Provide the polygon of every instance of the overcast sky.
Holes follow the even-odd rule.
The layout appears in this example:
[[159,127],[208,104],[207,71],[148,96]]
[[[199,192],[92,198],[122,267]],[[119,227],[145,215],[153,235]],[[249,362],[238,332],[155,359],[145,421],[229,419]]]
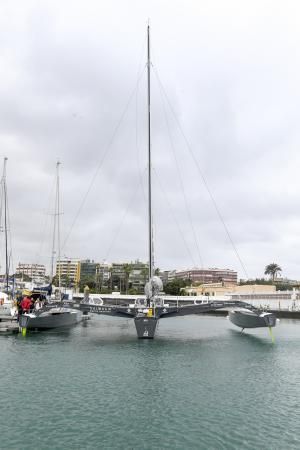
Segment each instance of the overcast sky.
[[[300,129],[299,125],[300,95],[299,80],[300,6],[298,1],[169,0],[151,1],[2,0],[0,4],[0,157],[8,156],[7,179],[11,237],[14,266],[20,262],[49,264],[51,256],[55,169],[57,159],[61,162],[60,177],[62,206],[61,227],[62,255],[74,258],[114,261],[147,260],[147,227],[146,180],[147,156],[146,100],[146,30],[149,18],[151,26],[153,192],[155,263],[160,269],[190,268],[195,266],[231,268],[237,270],[240,277],[262,277],[266,264],[275,262],[282,267],[284,276],[300,280]],[[2,242],[1,260],[2,272],[4,267]]]

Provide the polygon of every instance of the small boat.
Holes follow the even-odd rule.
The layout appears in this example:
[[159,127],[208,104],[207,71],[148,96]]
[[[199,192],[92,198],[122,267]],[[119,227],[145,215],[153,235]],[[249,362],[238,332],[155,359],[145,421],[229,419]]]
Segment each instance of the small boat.
[[78,310],[55,305],[56,306],[42,308],[39,310],[28,313],[22,314],[19,319],[19,325],[22,329],[35,330],[44,330],[56,328],[69,327],[78,323],[82,320],[82,312]]
[[243,329],[246,328],[273,327],[277,326],[276,325],[276,317],[273,313],[253,311],[246,309],[240,309],[238,310],[234,310],[229,312],[229,320],[235,325]]
[[14,306],[13,301],[13,300],[9,298],[9,296],[5,293],[1,291],[0,294],[0,315],[7,316],[9,317],[14,315],[15,311],[13,307]]

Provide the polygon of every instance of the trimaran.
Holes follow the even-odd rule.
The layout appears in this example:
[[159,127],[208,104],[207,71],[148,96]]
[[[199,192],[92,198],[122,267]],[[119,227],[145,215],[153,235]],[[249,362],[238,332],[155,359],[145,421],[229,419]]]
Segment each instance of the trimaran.
[[206,301],[199,304],[173,306],[165,303],[163,297],[159,295],[162,285],[161,280],[154,275],[153,244],[152,221],[151,164],[151,132],[150,71],[151,67],[150,52],[150,27],[148,24],[147,33],[147,104],[148,126],[148,234],[149,256],[149,280],[146,284],[145,289],[146,299],[137,299],[134,304],[124,305],[100,304],[95,304],[93,300],[86,298],[80,303],[80,309],[86,313],[89,312],[93,313],[134,319],[136,329],[138,338],[147,339],[153,339],[159,319],[178,316],[182,316],[194,314],[205,313],[219,309],[226,308],[239,308],[235,311],[232,311],[229,317],[234,324],[242,328],[273,327],[276,325],[276,316],[272,313],[266,313],[256,309],[252,305],[239,301]]

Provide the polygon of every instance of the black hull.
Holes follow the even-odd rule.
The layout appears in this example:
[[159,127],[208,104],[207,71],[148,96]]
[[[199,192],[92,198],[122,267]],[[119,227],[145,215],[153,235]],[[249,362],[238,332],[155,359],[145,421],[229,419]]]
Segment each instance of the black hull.
[[263,313],[259,315],[254,313],[250,311],[229,311],[229,320],[235,325],[241,328],[249,328],[272,327],[276,327],[276,318],[275,314],[271,313]]
[[142,316],[144,317],[135,317],[134,321],[135,323],[138,338],[141,339],[153,339],[155,334],[156,326],[157,326],[158,318],[154,317],[146,317]]

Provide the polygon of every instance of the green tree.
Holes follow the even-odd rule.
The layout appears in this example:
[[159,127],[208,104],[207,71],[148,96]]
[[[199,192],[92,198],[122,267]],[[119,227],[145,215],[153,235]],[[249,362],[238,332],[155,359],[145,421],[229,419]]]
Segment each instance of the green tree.
[[183,289],[184,288],[190,284],[189,280],[177,279],[175,279],[165,284],[164,291],[164,292],[169,295],[177,295],[177,296],[181,295],[185,295],[185,293]]
[[61,285],[65,287],[70,287],[70,286],[71,281],[69,275],[61,275]]
[[31,282],[32,280],[32,278],[25,274],[21,273],[20,274],[16,274],[14,275],[16,279],[21,279],[25,282]]
[[125,274],[125,292],[127,295],[128,291],[129,277],[132,270],[132,264],[129,264],[127,263],[123,265],[123,267]]
[[54,286],[58,286],[58,276],[56,275],[54,276],[53,277],[51,282]]
[[282,270],[280,266],[275,263],[271,263],[265,267],[265,271],[264,274],[266,275],[270,275],[271,279],[274,281],[275,278],[278,273],[282,272]]
[[85,276],[81,278],[79,284],[79,288],[80,292],[83,292],[86,285],[87,286],[88,286],[90,290],[91,293],[95,293],[96,289],[96,281],[94,276]]
[[149,271],[148,267],[143,267],[145,268],[141,269],[141,273],[143,286],[141,288],[141,292],[144,292],[144,289],[146,284],[149,280]]

